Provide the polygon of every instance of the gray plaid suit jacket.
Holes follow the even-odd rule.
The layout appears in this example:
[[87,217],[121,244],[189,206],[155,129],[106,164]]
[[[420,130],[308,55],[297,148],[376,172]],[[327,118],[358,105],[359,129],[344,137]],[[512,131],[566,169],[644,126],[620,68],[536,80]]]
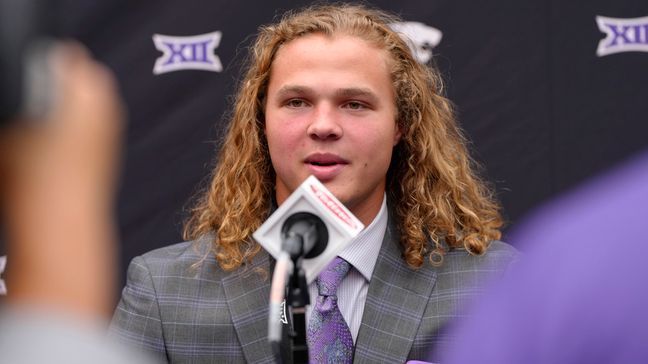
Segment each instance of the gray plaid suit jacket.
[[[266,342],[271,260],[266,252],[259,253],[250,264],[232,272],[223,272],[211,254],[198,268],[193,266],[209,247],[209,238],[177,244],[153,251],[133,259],[129,267],[127,282],[112,322],[111,335],[153,353],[160,362],[185,363],[270,363],[274,361],[271,346]],[[427,263],[417,271],[409,268],[404,261],[394,227],[390,224],[386,233],[369,288],[365,309],[355,348],[354,363],[402,363],[414,359],[436,358],[435,353],[449,343],[450,339],[444,329],[448,321],[459,315],[457,309],[476,296],[489,275],[503,271],[517,256],[515,249],[501,242],[494,241],[484,256],[472,256],[461,250],[449,251],[441,267],[433,267]]]

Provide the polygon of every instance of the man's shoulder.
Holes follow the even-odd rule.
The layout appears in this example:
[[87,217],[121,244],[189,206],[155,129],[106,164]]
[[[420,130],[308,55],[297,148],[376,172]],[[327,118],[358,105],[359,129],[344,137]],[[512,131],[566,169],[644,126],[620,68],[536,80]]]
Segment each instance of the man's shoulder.
[[192,241],[187,241],[174,244],[152,250],[142,255],[136,257],[131,261],[129,271],[139,268],[142,268],[154,277],[156,276],[174,274],[189,274],[189,272],[198,272],[200,266],[217,264],[211,249],[210,238],[205,237]]
[[492,240],[487,250],[484,255],[487,256],[497,256],[512,259],[517,259],[519,255],[519,251],[514,247],[507,243],[503,242],[499,240]]
[[202,253],[204,253],[206,242],[202,239],[197,240],[181,242],[155,249],[147,252],[141,255],[142,258],[148,261],[153,261],[158,260],[162,261],[167,260],[176,260],[184,257],[193,258],[197,258]]
[[497,240],[492,240],[487,249],[483,254],[477,255],[470,254],[464,249],[454,249],[447,253],[444,259],[444,265],[448,269],[464,269],[461,267],[470,267],[481,270],[484,269],[500,271],[508,269],[508,267],[519,259],[519,251],[512,246],[504,242]]
[[205,254],[209,254],[209,244],[204,238],[197,240],[181,242],[155,249],[141,255],[142,258],[147,261],[166,261],[170,260],[175,261],[187,259],[201,259]]

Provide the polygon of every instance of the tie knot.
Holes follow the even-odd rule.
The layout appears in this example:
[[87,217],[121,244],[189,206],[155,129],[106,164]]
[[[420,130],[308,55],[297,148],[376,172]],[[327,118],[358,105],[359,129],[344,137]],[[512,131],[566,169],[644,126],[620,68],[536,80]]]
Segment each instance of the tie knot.
[[320,296],[335,296],[339,285],[350,269],[350,264],[340,257],[336,257],[320,274],[317,279],[317,285]]

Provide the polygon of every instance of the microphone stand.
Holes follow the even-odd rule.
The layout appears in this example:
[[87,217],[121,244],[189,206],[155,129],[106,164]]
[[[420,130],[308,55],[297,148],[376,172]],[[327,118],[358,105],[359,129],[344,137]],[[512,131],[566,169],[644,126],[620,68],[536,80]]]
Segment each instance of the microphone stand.
[[306,306],[310,304],[310,300],[307,283],[304,271],[301,265],[302,259],[300,256],[294,261],[292,274],[288,286],[288,295],[286,301],[290,308],[289,310],[291,317],[292,327],[288,335],[292,341],[292,356],[294,364],[308,363],[309,356],[308,351],[308,347],[306,339]]
[[[328,243],[328,231],[323,221],[317,216],[307,212],[299,212],[290,216],[284,223],[282,230],[282,253],[276,265],[281,266],[281,272],[291,273],[286,285],[282,277],[284,275],[275,273],[271,295],[269,327],[269,340],[273,346],[275,353],[279,352],[278,345],[281,340],[281,326],[277,321],[275,310],[279,304],[283,292],[278,289],[283,285],[286,292],[286,304],[289,308],[288,313],[292,324],[287,335],[292,342],[292,363],[307,364],[309,358],[307,341],[306,320],[306,306],[310,304],[310,300],[305,272],[302,266],[303,259],[316,257],[324,251]],[[275,355],[282,361],[281,355]],[[275,292],[275,282],[277,287]]]

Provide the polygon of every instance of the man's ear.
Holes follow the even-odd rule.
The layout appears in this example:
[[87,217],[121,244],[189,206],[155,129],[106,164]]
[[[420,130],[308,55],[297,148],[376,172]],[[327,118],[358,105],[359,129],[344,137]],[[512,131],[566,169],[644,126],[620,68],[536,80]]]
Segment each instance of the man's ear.
[[399,123],[398,120],[395,124],[395,128],[396,128],[394,136],[393,145],[394,146],[396,146],[400,141],[402,137],[402,131]]

